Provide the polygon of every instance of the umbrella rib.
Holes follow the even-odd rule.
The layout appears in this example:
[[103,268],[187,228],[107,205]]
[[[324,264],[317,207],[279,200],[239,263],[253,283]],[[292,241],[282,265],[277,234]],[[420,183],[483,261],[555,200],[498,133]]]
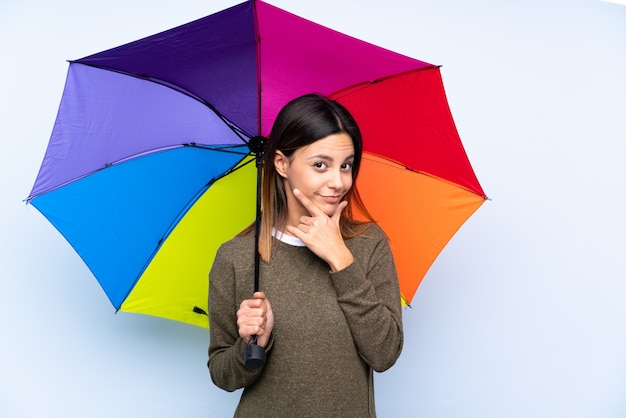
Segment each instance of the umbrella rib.
[[[476,193],[477,192],[466,187],[451,181],[424,171],[411,168],[397,161],[387,157],[368,151],[366,155],[365,152],[362,158],[376,163],[383,164],[391,167],[395,167],[399,169],[404,169],[411,172],[429,177],[449,184],[452,186],[465,190],[482,197],[486,200],[490,200],[487,196]],[[375,158],[368,158],[368,154],[377,157]]]
[[[237,154],[244,156],[249,155],[249,152],[236,151],[235,149],[240,147],[243,145],[228,145],[217,147],[213,147],[192,142],[188,143],[166,146],[162,147],[140,152],[106,164],[105,165],[56,185],[40,192],[35,195],[32,195],[23,200],[27,203],[38,196],[51,192],[74,182],[78,181],[95,173],[120,164],[146,156],[165,151],[187,147],[191,147],[218,152]],[[227,172],[231,172],[232,168]]]
[[162,243],[166,240],[175,227],[187,212],[195,203],[203,193],[207,191],[215,182],[244,167],[255,161],[252,158],[244,161],[249,154],[247,154],[229,169],[208,181],[204,186],[200,188],[196,194],[190,199],[186,205],[182,207],[178,214],[171,223],[163,235],[159,240],[153,254],[157,252]]
[[72,64],[79,64],[99,69],[129,76],[164,86],[187,96],[201,103],[207,107],[219,117],[243,142],[247,144],[246,138],[252,137],[228,119],[212,104],[202,97],[183,87],[159,78],[151,76],[148,74],[138,74],[110,67],[100,66],[88,63],[84,63],[79,60],[72,61],[68,61]]
[[[407,74],[436,69],[441,68],[441,65],[432,65],[424,67],[397,73],[370,81],[365,81],[348,86],[338,90],[331,94],[330,93],[330,97],[337,99],[353,93],[357,91],[368,87],[372,85],[391,79],[403,76]],[[361,89],[355,90],[358,86]]]
[[[126,300],[156,255],[163,244],[178,224],[188,211],[195,203],[215,182],[228,175],[242,168],[255,161],[253,157],[245,161],[245,158],[250,154],[247,154],[229,169],[220,175],[213,178],[197,191],[188,202],[184,205],[165,231],[157,243],[152,253],[137,275],[132,286],[130,286],[128,291],[122,300]],[[121,309],[121,305],[116,311],[117,312]]]
[[485,200],[492,200],[487,196],[476,192],[476,191],[457,183],[429,173],[424,171],[415,170],[405,166],[404,168],[409,171],[413,172],[417,174],[426,176],[431,178],[448,184],[451,186],[464,190],[473,194],[479,196]]
[[[136,78],[162,85],[172,89],[187,96],[204,104],[208,104],[204,99],[190,91],[182,87],[177,85],[147,74],[139,74],[111,67],[102,66],[83,62],[80,60],[70,60],[69,64],[78,64],[90,67],[125,75]],[[214,108],[210,104],[209,107]]]

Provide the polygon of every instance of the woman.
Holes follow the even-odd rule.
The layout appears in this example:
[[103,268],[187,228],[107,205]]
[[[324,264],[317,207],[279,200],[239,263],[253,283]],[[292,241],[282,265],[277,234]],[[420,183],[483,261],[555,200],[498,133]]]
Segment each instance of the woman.
[[[403,340],[400,295],[395,266],[386,236],[367,214],[354,185],[359,169],[362,152],[361,134],[355,121],[343,106],[320,95],[306,95],[289,102],[277,116],[263,158],[262,203],[263,211],[258,243],[261,256],[260,286],[263,291],[250,296],[254,272],[254,226],[222,246],[218,251],[210,275],[209,306],[210,328],[209,367],[213,383],[228,391],[244,388],[235,416],[300,417],[374,417],[373,371],[384,371],[394,364],[401,352]],[[248,369],[244,364],[243,351],[254,335],[266,353],[266,364],[258,369]],[[357,209],[372,222],[358,222],[352,217]]]

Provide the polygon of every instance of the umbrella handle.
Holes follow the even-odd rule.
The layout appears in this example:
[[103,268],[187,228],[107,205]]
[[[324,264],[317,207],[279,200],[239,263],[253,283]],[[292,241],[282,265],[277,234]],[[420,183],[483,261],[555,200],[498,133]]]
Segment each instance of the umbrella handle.
[[244,352],[244,362],[245,366],[249,369],[257,369],[261,367],[265,364],[266,356],[264,348],[258,345],[256,336],[253,337],[250,343],[246,345]]

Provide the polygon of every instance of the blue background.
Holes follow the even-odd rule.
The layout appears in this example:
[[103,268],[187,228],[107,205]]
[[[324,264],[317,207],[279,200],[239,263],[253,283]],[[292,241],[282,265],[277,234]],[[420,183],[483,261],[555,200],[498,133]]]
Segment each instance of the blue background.
[[[275,0],[274,5],[362,39],[428,62],[440,64],[450,103],[461,137],[483,187],[491,198],[459,231],[432,267],[404,315],[407,344],[396,367],[376,377],[378,416],[492,418],[537,417],[626,417],[626,263],[624,237],[626,227],[626,6],[597,0],[466,1],[456,0],[317,1]],[[1,208],[0,229],[0,417],[231,417],[240,393],[224,393],[212,385],[205,365],[209,333],[199,328],[141,315],[115,313],[110,303],[78,256],[36,209],[21,203],[32,187],[56,116],[67,69],[66,59],[75,59],[194,20],[234,4],[226,1],[186,0],[175,2],[136,0],[83,1],[3,0],[0,4],[0,107],[2,151],[0,155]]]

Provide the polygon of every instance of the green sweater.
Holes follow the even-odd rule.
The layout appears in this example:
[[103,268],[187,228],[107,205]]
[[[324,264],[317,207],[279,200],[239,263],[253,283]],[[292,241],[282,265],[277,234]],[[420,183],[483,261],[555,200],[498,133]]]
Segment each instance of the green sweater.
[[238,336],[236,313],[242,300],[251,298],[253,289],[254,263],[254,235],[234,238],[218,250],[210,275],[209,298],[210,340],[208,364],[213,382],[219,387],[228,391],[245,387],[235,417],[375,417],[372,369],[379,372],[389,369],[400,355],[403,342],[401,300],[395,266],[386,236],[377,225],[372,224],[362,236],[346,240],[346,244],[353,254],[355,262],[341,271],[330,273],[329,266],[306,247],[294,246],[280,242],[269,264],[261,262],[260,287],[272,305],[275,321],[271,340],[266,348],[267,360],[262,369],[248,370],[243,363],[244,340]]

